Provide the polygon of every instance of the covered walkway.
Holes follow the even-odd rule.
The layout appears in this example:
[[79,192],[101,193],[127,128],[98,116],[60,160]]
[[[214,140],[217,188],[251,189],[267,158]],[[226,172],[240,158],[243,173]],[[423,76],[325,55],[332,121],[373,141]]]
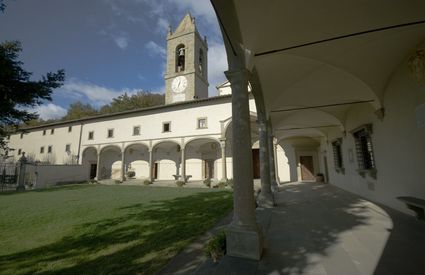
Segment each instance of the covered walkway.
[[416,221],[414,217],[378,205],[328,184],[312,183],[289,183],[280,187],[280,192],[276,193],[277,199],[277,207],[268,209],[257,209],[257,218],[266,236],[266,241],[263,256],[260,261],[250,260],[233,257],[224,257],[219,264],[213,264],[210,260],[197,267],[196,260],[191,263],[174,261],[173,273],[180,274],[179,269],[182,273],[211,274],[334,274],[425,274],[425,223]]

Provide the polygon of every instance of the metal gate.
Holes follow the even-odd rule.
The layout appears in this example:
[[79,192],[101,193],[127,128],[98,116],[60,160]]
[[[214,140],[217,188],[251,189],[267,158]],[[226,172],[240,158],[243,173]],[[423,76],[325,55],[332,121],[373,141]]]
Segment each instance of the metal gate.
[[1,191],[11,190],[15,190],[17,185],[18,167],[19,163],[9,162],[0,162],[0,181]]

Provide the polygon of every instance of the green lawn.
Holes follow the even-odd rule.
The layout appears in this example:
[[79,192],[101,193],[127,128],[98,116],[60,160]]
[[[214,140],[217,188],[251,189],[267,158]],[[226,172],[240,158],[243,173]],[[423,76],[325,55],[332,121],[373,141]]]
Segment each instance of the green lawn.
[[209,189],[172,188],[127,186],[80,185],[74,185],[38,191],[31,191],[23,193],[0,194],[0,274],[44,273],[77,274],[109,274],[113,273],[132,274],[152,274],[159,270],[181,249],[212,226],[232,209],[232,193],[225,191],[213,191]]

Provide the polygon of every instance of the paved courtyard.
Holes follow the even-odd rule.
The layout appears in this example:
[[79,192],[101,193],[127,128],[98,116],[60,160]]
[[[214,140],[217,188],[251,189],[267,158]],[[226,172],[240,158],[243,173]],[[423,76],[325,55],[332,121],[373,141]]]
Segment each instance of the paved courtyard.
[[[201,263],[201,259],[186,259],[180,255],[182,260],[172,262],[173,266],[169,266],[168,270],[173,269],[173,273],[222,274],[330,274],[334,275],[361,274],[425,274],[425,223],[418,221],[413,217],[375,204],[328,184],[310,183],[291,183],[280,186],[280,192],[276,195],[277,207],[270,209],[258,209],[256,214],[266,236],[265,250],[261,261],[244,260],[227,256],[222,259],[219,264],[215,264],[208,260]],[[190,251],[193,255],[196,248],[192,247]]]

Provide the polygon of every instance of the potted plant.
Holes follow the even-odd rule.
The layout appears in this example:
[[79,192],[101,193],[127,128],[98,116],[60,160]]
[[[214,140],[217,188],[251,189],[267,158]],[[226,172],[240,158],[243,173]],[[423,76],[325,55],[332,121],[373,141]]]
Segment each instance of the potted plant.
[[222,230],[215,235],[211,237],[204,247],[204,251],[207,256],[212,258],[213,262],[217,262],[220,258],[226,254],[226,236],[224,231]]
[[316,176],[316,182],[324,182],[324,174],[322,173],[317,173]]

